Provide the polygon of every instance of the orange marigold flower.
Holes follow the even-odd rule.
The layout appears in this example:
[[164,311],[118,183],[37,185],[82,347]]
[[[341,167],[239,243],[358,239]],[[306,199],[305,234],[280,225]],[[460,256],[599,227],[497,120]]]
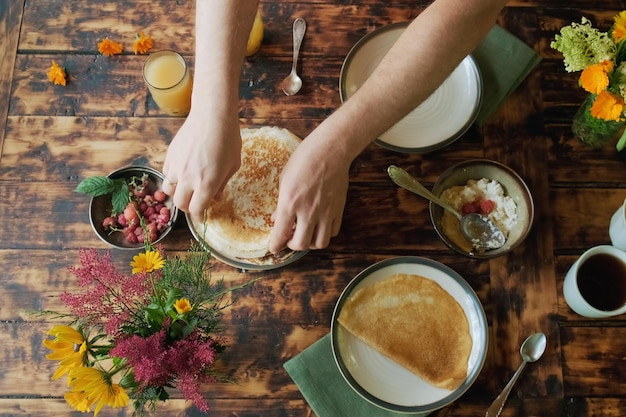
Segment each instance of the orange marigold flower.
[[53,60],[50,68],[47,74],[48,79],[56,85],[61,85],[66,86],[66,71],[62,68]]
[[136,38],[133,44],[133,50],[135,55],[140,54],[144,54],[148,52],[152,48],[153,44],[153,38],[149,35],[145,36],[143,31],[136,35]]
[[119,54],[123,51],[123,45],[119,43],[112,41],[106,36],[102,41],[98,43],[98,51],[103,55],[107,56],[111,56]]
[[590,110],[591,115],[597,118],[608,121],[620,121],[622,120],[621,116],[624,109],[624,99],[607,91],[602,91],[597,96]]
[[[608,61],[602,61],[604,62],[588,66],[588,67],[583,70],[579,79],[579,83],[583,89],[594,94],[598,94],[609,86],[609,79],[607,73],[607,69],[610,67],[608,71],[612,71],[612,64]],[[609,62],[609,64],[605,63]]]
[[617,44],[626,38],[626,11],[623,11],[614,17],[614,23],[612,33],[612,38]]

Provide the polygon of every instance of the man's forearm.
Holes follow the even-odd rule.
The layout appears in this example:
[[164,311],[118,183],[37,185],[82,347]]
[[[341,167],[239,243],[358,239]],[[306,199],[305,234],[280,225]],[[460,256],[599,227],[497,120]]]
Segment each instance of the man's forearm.
[[224,111],[224,105],[229,103],[231,107],[238,107],[238,90],[242,64],[244,59],[246,45],[258,6],[258,0],[239,0],[235,1],[215,0],[196,0],[196,36],[194,76],[194,87],[192,97],[192,112],[200,106],[202,111]]
[[363,86],[336,112],[320,127],[344,139],[346,157],[353,159],[373,140],[382,134],[425,100],[434,92],[456,67],[478,44],[494,24],[497,17],[506,0],[483,1],[479,0],[437,0],[411,23]]

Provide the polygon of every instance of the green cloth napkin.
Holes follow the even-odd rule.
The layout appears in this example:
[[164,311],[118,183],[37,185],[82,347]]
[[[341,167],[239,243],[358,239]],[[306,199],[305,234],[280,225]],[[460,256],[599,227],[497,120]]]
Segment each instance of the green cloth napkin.
[[478,125],[482,124],[499,108],[502,103],[521,83],[526,77],[541,61],[541,57],[532,49],[519,39],[496,24],[472,54],[481,72],[483,84],[483,94],[481,107],[476,119]]
[[425,416],[421,413],[410,414],[389,412],[370,403],[357,394],[347,383],[344,379],[335,363],[329,333],[302,352],[285,363],[284,368],[297,385],[306,400],[315,413],[317,417],[390,417]]

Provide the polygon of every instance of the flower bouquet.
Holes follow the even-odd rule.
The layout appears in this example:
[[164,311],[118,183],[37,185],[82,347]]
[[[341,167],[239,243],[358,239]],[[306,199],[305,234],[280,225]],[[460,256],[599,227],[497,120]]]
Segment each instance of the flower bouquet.
[[624,99],[626,92],[626,11],[622,11],[614,17],[614,22],[608,32],[602,32],[595,28],[587,18],[583,17],[580,23],[574,23],[561,29],[560,33],[549,45],[563,54],[565,69],[569,72],[581,71],[579,85],[590,94],[575,115],[572,126],[573,133],[582,142],[593,147],[601,147],[611,140],[615,139],[621,134],[616,146],[621,151],[626,145],[626,135],[622,131],[626,123],[626,109]]
[[76,293],[63,293],[60,298],[70,311],[70,315],[50,312],[61,318],[72,318],[68,325],[54,325],[47,334],[54,338],[44,340],[43,345],[52,351],[45,357],[60,362],[51,379],[56,379],[67,375],[69,391],[64,396],[70,406],[81,412],[90,412],[93,406],[95,417],[105,405],[115,408],[126,406],[132,398],[135,414],[143,415],[146,410],[153,411],[158,402],[169,399],[168,389],[179,386],[185,399],[191,400],[204,413],[209,408],[200,391],[201,384],[230,381],[213,366],[225,347],[224,340],[215,335],[224,329],[219,325],[223,309],[230,304],[224,297],[231,291],[249,285],[253,280],[236,287],[226,288],[223,281],[212,283],[209,277],[209,253],[193,246],[185,259],[178,257],[165,258],[161,249],[147,244],[145,252],[136,255],[130,265],[132,269],[130,274],[117,271],[108,252],[101,256],[94,250],[80,250],[80,267],[69,266],[69,270],[75,275],[83,291]]

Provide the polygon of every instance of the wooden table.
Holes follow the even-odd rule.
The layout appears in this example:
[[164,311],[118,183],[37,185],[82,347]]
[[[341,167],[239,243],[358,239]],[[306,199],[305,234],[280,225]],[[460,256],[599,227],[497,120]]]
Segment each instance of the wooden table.
[[[611,215],[626,197],[625,154],[617,154],[611,145],[598,151],[583,147],[570,133],[571,118],[586,94],[577,87],[577,76],[564,72],[561,56],[548,45],[560,27],[585,15],[605,30],[626,2],[615,0],[570,0],[565,8],[560,0],[512,0],[497,22],[536,50],[544,60],[484,126],[471,128],[460,140],[445,149],[428,154],[399,154],[371,144],[354,162],[342,231],[326,250],[314,251],[287,268],[262,273],[244,272],[216,261],[212,274],[238,283],[255,276],[263,277],[226,312],[227,335],[231,345],[223,358],[239,384],[209,386],[210,416],[305,416],[314,414],[281,365],[327,333],[334,304],[343,288],[358,272],[377,261],[401,255],[417,255],[437,260],[459,272],[478,293],[488,317],[490,342],[486,364],[476,383],[461,399],[434,416],[480,416],[519,365],[518,345],[530,333],[543,330],[549,339],[546,353],[539,363],[529,366],[510,397],[502,416],[622,416],[626,414],[626,322],[623,317],[593,321],[571,312],[561,295],[564,274],[579,254],[591,246],[609,243],[608,228]],[[140,76],[144,56],[132,55],[131,46],[136,32],[143,30],[155,38],[155,49],[172,48],[193,61],[194,1],[5,0],[0,3],[0,218],[4,219],[0,241],[1,279],[0,328],[3,335],[0,362],[0,415],[74,415],[64,401],[65,381],[49,381],[55,365],[46,359],[42,341],[50,325],[23,312],[30,309],[60,309],[59,292],[76,290],[76,283],[65,267],[78,262],[78,247],[108,248],[92,232],[88,217],[88,197],[72,192],[81,179],[94,175],[104,175],[121,166],[138,163],[161,169],[168,144],[184,119],[167,117],[158,110]],[[344,57],[360,37],[385,24],[413,19],[428,2],[332,1],[287,0],[261,3],[266,34],[260,53],[243,67],[240,117],[243,125],[280,125],[303,137],[339,106],[338,77]],[[536,213],[533,231],[523,244],[508,255],[487,262],[454,255],[438,238],[428,218],[428,203],[392,185],[384,170],[391,163],[408,167],[429,186],[448,165],[472,158],[490,158],[514,168],[526,181],[534,197]],[[309,25],[301,56],[302,92],[289,98],[282,93],[279,82],[291,69],[291,23],[295,17],[304,17]],[[164,242],[168,252],[186,252],[192,239],[183,218]],[[96,45],[105,35],[126,45],[126,52],[118,57],[99,56]],[[68,87],[54,86],[45,77],[52,59],[68,69]],[[161,409],[179,415],[194,413],[178,395]],[[133,254],[114,250],[115,262],[125,267]]]

